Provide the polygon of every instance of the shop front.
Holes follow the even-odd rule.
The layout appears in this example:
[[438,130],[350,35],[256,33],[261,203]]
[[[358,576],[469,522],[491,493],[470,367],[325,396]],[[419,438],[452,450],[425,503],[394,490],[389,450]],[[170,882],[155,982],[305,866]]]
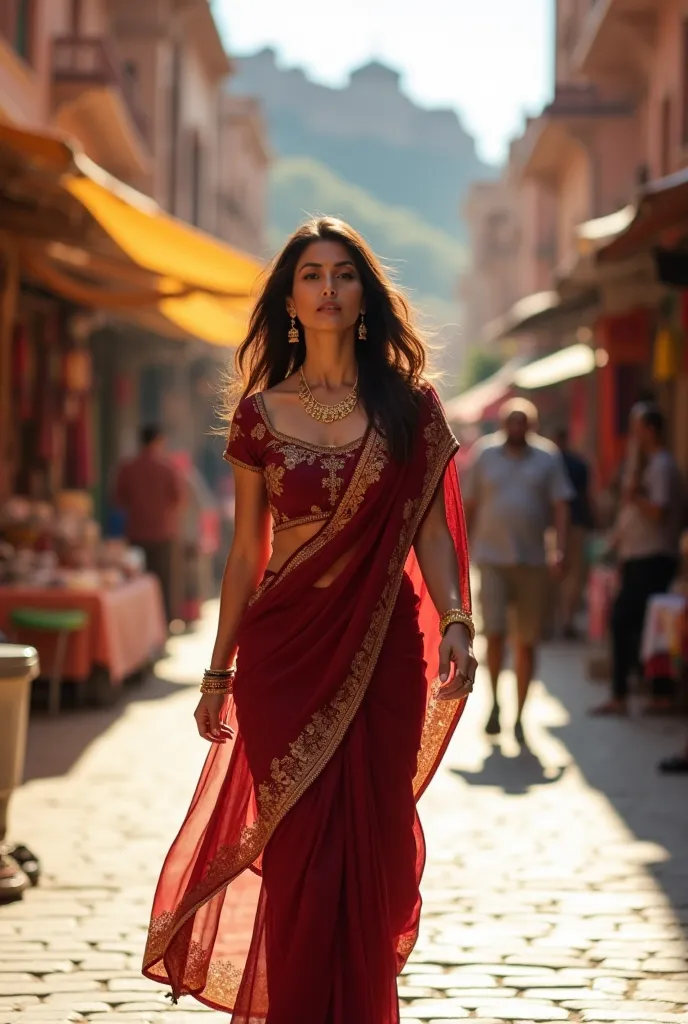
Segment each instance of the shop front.
[[[131,452],[139,425],[154,416],[162,397],[161,419],[176,432],[178,457],[194,461],[188,438],[195,427],[184,396],[194,385],[188,367],[209,345],[220,354],[242,337],[254,282],[261,268],[257,261],[161,212],[151,201],[116,181],[61,139],[16,129],[0,124],[0,499],[0,634],[37,647],[44,672],[52,678],[53,711],[59,706],[59,679],[75,680],[78,692],[101,702],[109,700],[124,680],[142,671],[161,649],[168,634],[158,582],[110,522],[109,474],[118,459]],[[160,383],[165,371],[175,375],[177,390]],[[114,405],[120,414],[112,431],[107,413]],[[206,524],[206,493],[201,494],[201,520]],[[109,341],[113,348],[103,360],[103,350]]]

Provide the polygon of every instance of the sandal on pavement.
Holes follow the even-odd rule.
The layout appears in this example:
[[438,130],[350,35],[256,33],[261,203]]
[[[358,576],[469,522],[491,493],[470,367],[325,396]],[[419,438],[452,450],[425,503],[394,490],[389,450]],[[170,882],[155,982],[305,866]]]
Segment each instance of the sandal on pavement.
[[628,713],[627,706],[615,700],[611,700],[588,710],[588,714],[595,717],[625,717]]
[[688,774],[688,756],[676,755],[663,760],[659,763],[658,770],[663,774]]
[[39,858],[29,849],[25,845],[8,846],[6,853],[17,863],[27,876],[34,887],[38,884],[40,878],[41,868]]
[[12,902],[21,899],[24,891],[30,886],[29,878],[16,861],[4,853],[0,853],[0,904]]

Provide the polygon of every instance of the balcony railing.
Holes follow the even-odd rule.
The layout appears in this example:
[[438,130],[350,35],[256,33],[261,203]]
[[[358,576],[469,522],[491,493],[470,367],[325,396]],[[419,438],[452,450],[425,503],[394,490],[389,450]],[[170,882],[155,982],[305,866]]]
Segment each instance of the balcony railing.
[[597,117],[626,115],[632,113],[634,107],[625,99],[611,99],[599,95],[597,88],[594,84],[567,84],[561,83],[556,86],[555,96],[551,103],[544,109],[543,114],[555,117]]
[[53,42],[53,79],[58,82],[80,84],[84,86],[94,85],[114,88],[118,90],[139,132],[144,140],[148,141],[148,121],[138,105],[133,92],[132,83],[124,73],[120,63],[105,40],[98,37],[57,37]]

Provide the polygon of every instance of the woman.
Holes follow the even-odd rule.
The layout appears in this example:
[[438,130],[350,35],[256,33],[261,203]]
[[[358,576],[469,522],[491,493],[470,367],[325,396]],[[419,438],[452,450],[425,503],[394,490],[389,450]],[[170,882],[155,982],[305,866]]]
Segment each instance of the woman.
[[418,927],[424,844],[415,806],[448,743],[472,685],[475,669],[465,529],[453,457],[458,449],[434,392],[422,379],[426,351],[409,318],[408,308],[361,237],[341,221],[328,218],[306,224],[292,237],[270,271],[236,361],[244,390],[231,425],[226,456],[234,465],[236,481],[235,534],[223,582],[217,639],[195,715],[199,733],[213,744],[187,817],[166,861],[156,895],[143,973],[218,1009],[231,1009],[240,1024],[395,1024],[400,1019],[395,979],[413,947]]

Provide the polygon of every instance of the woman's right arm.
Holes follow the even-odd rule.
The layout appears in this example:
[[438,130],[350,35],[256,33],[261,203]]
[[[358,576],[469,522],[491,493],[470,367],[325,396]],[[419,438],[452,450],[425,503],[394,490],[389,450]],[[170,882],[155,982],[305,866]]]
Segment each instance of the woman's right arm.
[[[217,635],[209,668],[224,669],[230,667],[237,652],[236,635],[240,621],[250,598],[258,586],[270,557],[271,543],[271,523],[266,491],[262,474],[234,465],[235,489],[235,515],[234,534],[223,577]],[[221,742],[225,739],[220,726],[220,714],[224,701],[224,695],[202,694],[195,715],[200,736],[213,742]]]

